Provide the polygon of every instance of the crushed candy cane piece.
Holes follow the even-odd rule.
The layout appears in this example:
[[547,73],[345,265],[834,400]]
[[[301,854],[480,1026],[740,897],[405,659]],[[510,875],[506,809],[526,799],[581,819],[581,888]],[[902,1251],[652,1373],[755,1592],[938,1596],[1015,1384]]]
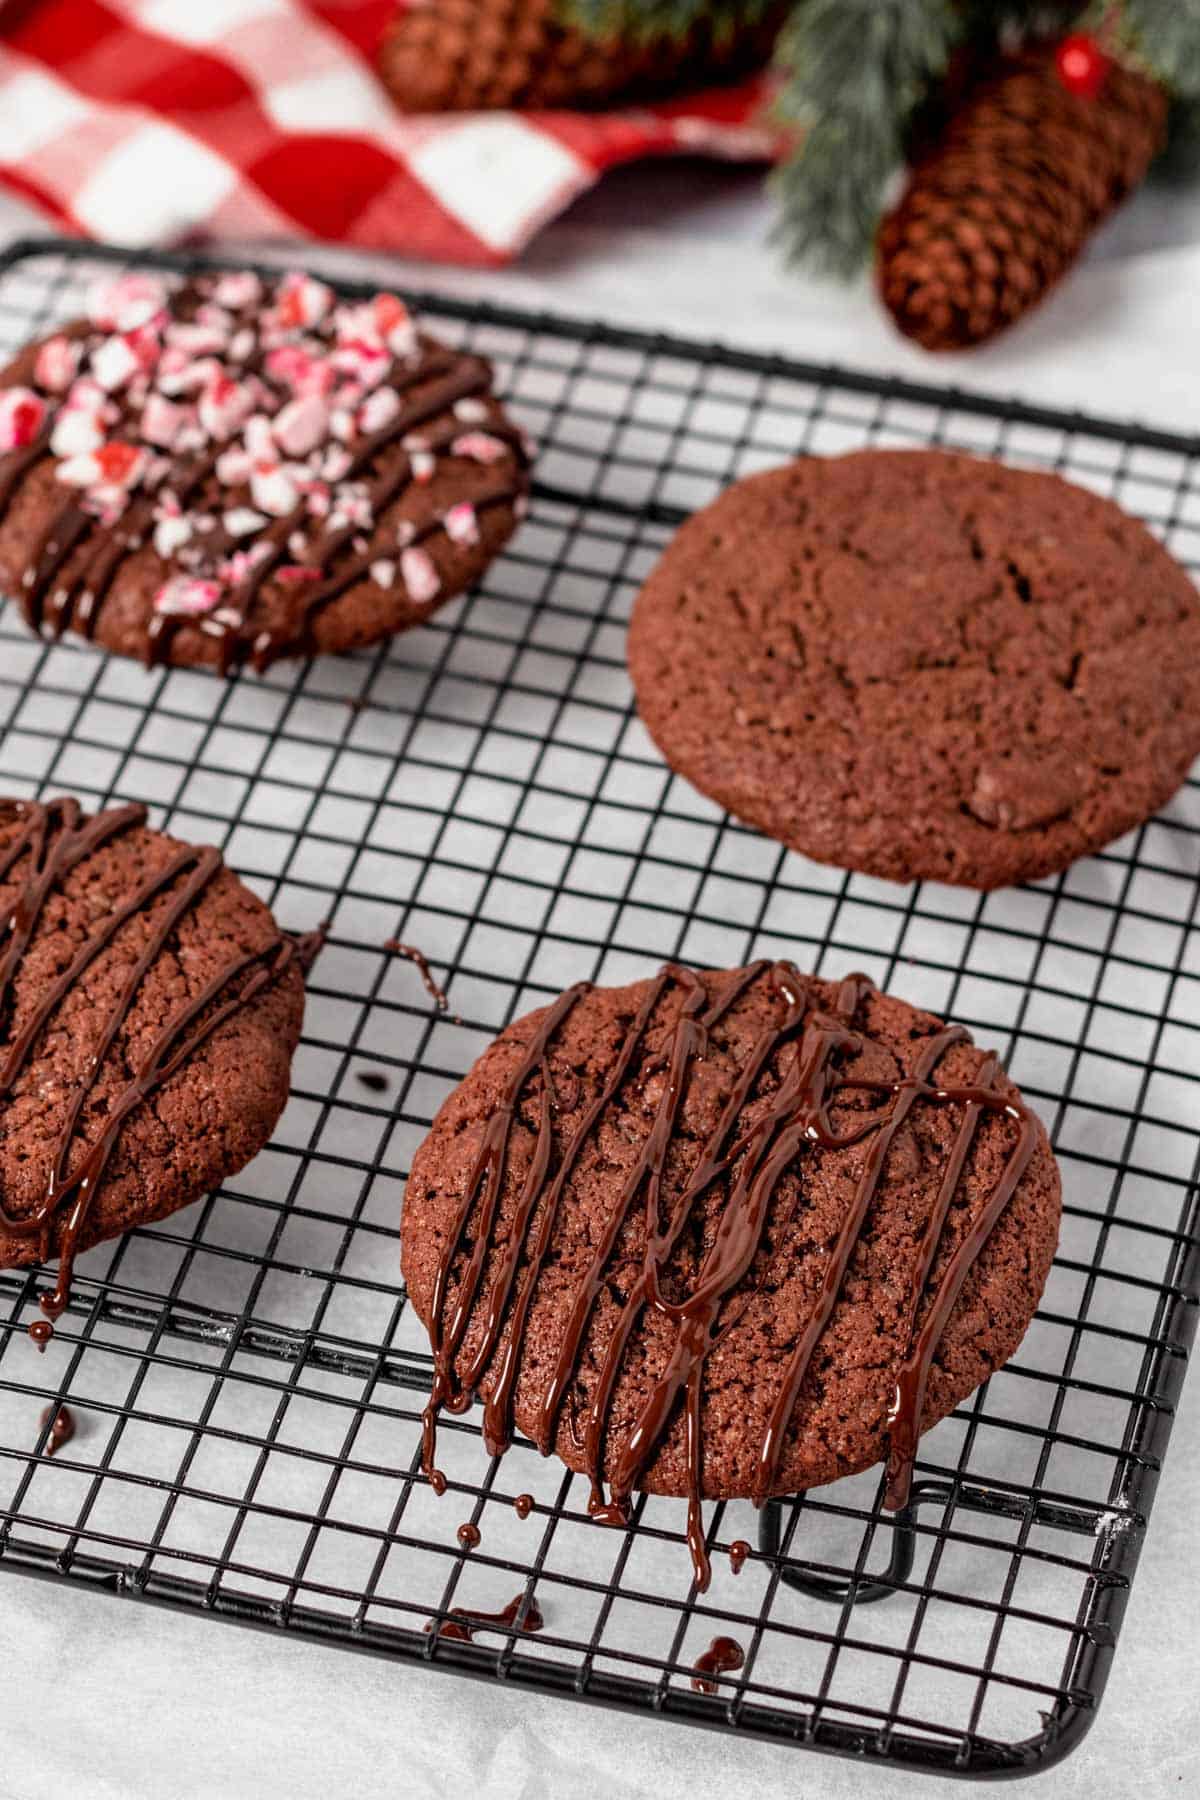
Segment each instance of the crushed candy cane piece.
[[255,414],[247,420],[243,439],[246,451],[256,461],[277,461],[276,449],[271,418],[263,414]]
[[27,447],[38,435],[46,417],[46,406],[42,398],[29,388],[18,386],[0,391],[0,450],[7,451]]
[[315,393],[320,394],[328,392],[335,382],[335,373],[324,354],[315,354],[300,343],[287,343],[275,347],[268,352],[264,365],[267,375],[274,381],[290,388],[298,396]]
[[359,430],[367,434],[373,434],[387,427],[401,411],[400,398],[392,387],[381,387],[372,391],[363,402],[358,415]]
[[153,603],[154,611],[163,616],[200,617],[212,612],[220,602],[223,590],[218,582],[210,579],[198,579],[186,576],[175,576],[166,582],[156,593]]
[[301,272],[292,271],[284,275],[277,291],[274,310],[275,322],[284,330],[307,328],[322,320],[334,301],[333,292],[327,285]]
[[288,470],[281,464],[256,463],[250,477],[251,497],[255,506],[274,517],[282,517],[292,512],[300,501],[299,489]]
[[162,449],[172,449],[185,425],[189,422],[191,416],[189,408],[179,406],[159,393],[151,393],[147,398],[140,419],[140,434],[143,440]]
[[250,271],[230,271],[218,277],[213,290],[213,297],[217,304],[234,312],[243,311],[257,304],[262,298],[262,284],[258,276]]
[[335,492],[333,510],[330,517],[331,527],[335,529],[347,526],[358,527],[370,527],[373,522],[373,512],[369,496],[364,488],[351,486]]
[[139,479],[147,461],[146,452],[136,446],[119,442],[104,443],[93,451],[67,458],[56,469],[57,479],[68,486],[128,489]]
[[183,515],[162,517],[155,526],[153,537],[154,548],[160,557],[168,560],[192,538],[192,522]]
[[436,457],[432,452],[423,450],[410,452],[410,460],[413,477],[416,482],[424,484],[432,479],[436,468]]
[[172,349],[179,350],[189,357],[205,356],[225,351],[229,337],[227,331],[197,321],[175,321],[168,326],[164,334],[166,345]]
[[454,543],[461,545],[473,545],[479,542],[478,520],[475,508],[468,502],[463,501],[451,506],[443,516],[443,523],[447,534]]
[[479,430],[459,435],[450,445],[451,454],[486,464],[491,464],[503,458],[507,452],[507,447],[501,439]]
[[396,561],[386,558],[379,558],[371,563],[369,571],[373,581],[382,588],[390,588],[394,583],[396,572]]
[[322,476],[329,482],[339,482],[350,469],[353,458],[342,444],[333,444],[325,451],[320,467]]
[[440,582],[433,559],[424,551],[416,547],[408,547],[401,552],[400,561],[401,574],[409,597],[417,604],[427,604],[435,598],[440,590]]
[[453,411],[456,418],[465,423],[480,424],[489,418],[489,410],[486,404],[477,397],[467,396],[455,401]]
[[224,486],[230,487],[239,485],[249,481],[252,468],[252,459],[247,451],[241,446],[232,446],[219,456],[215,465],[215,470],[219,482]]
[[166,305],[167,291],[164,281],[146,274],[128,274],[113,280],[103,280],[93,285],[87,296],[86,308],[88,316],[93,323],[105,330],[125,332],[134,330],[155,320]]
[[245,537],[267,525],[268,521],[265,515],[251,508],[240,507],[230,509],[223,514],[222,523],[227,534],[234,539]]
[[367,389],[377,386],[387,375],[393,360],[391,354],[382,344],[357,337],[349,342],[341,344],[335,349],[330,360],[337,371],[351,377]]
[[329,410],[324,400],[314,392],[287,402],[276,416],[273,423],[273,434],[276,442],[287,455],[295,457],[303,456],[316,447],[327,435],[329,424]]
[[410,356],[417,346],[416,329],[407,307],[397,295],[388,291],[376,295],[371,303],[375,328],[384,344],[397,356]]
[[34,368],[34,378],[39,388],[51,393],[63,393],[69,388],[78,370],[83,348],[80,342],[58,335],[47,340],[38,351]]
[[195,315],[197,322],[221,333],[223,341],[227,342],[234,325],[234,320],[230,312],[220,304],[210,300],[198,306]]
[[218,575],[223,582],[236,588],[246,581],[258,565],[273,553],[269,543],[261,540],[247,548],[235,550],[218,565]]
[[318,568],[309,564],[294,563],[281,566],[276,572],[278,579],[287,582],[296,582],[318,580],[322,571]]
[[[159,365],[157,383],[160,391],[170,396],[197,393],[225,373],[220,362],[213,356],[192,359],[184,353],[168,349],[164,354]],[[181,356],[182,362],[176,360]]]
[[56,419],[51,433],[50,448],[53,454],[60,457],[71,458],[87,454],[99,448],[104,441],[104,430],[98,415],[85,409],[67,406],[62,409]]
[[253,412],[256,403],[254,393],[248,383],[239,383],[222,371],[218,371],[208,382],[201,393],[198,404],[199,423],[208,435],[219,442],[232,436],[247,420]]

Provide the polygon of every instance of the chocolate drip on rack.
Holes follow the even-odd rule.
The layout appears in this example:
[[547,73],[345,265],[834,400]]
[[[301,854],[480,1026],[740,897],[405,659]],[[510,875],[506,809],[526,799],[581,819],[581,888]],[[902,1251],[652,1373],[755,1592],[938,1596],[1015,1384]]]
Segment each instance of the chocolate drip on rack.
[[391,938],[385,941],[383,948],[391,954],[410,961],[416,968],[426,992],[433,1001],[438,1012],[445,1013],[448,1009],[448,996],[433,975],[429,962],[424,953],[415,946]]
[[[673,986],[681,995],[667,1046],[641,1073],[664,1073],[661,1095],[642,1148],[575,1290],[557,1360],[539,1396],[533,1435],[543,1454],[552,1450],[561,1407],[578,1373],[593,1312],[623,1228],[640,1199],[645,1207],[645,1250],[607,1343],[581,1432],[593,1515],[605,1523],[626,1523],[629,1500],[682,1406],[689,1482],[687,1535],[698,1587],[707,1588],[711,1573],[701,1517],[703,1376],[707,1358],[754,1298],[753,1266],[765,1250],[768,1266],[803,1200],[803,1181],[771,1228],[779,1186],[813,1148],[837,1152],[864,1142],[865,1154],[815,1302],[789,1354],[757,1454],[753,1497],[759,1505],[777,1491],[787,1433],[817,1346],[834,1312],[896,1134],[919,1102],[963,1109],[912,1284],[897,1392],[889,1413],[888,1505],[898,1507],[907,1499],[929,1372],[963,1282],[1011,1199],[1037,1144],[1037,1125],[1023,1105],[995,1089],[996,1060],[987,1057],[974,1084],[941,1085],[935,1073],[947,1050],[967,1039],[961,1028],[944,1027],[921,1042],[912,1074],[885,1081],[845,1078],[838,1061],[863,1046],[853,1021],[873,989],[864,976],[843,980],[828,1011],[791,964],[759,962],[731,977],[712,1002],[699,976],[670,964],[649,984],[604,1086],[555,1157],[550,1045],[587,986],[573,987],[545,1012],[484,1131],[482,1142],[435,1274],[430,1309],[435,1376],[424,1418],[423,1463],[436,1489],[436,1418],[442,1407],[463,1411],[490,1370],[482,1431],[489,1454],[501,1454],[512,1436],[511,1409],[528,1317],[566,1189],[583,1149],[629,1077],[654,1015]],[[782,1020],[761,1031],[728,1095],[715,1128],[663,1224],[660,1203],[663,1170],[693,1066],[707,1054],[710,1033],[753,983],[767,978],[783,1004]],[[1002,1113],[1017,1124],[1017,1137],[994,1189],[938,1279],[917,1327],[950,1207],[983,1113]],[[647,1307],[675,1328],[665,1365],[612,1454],[606,1454],[613,1399],[630,1337]],[[686,1299],[668,1303],[660,1282],[699,1202],[718,1181],[727,1183],[726,1201]],[[495,1236],[514,1120],[525,1089],[537,1078],[540,1085],[537,1136],[530,1166],[502,1241]],[[879,1095],[882,1105],[839,1131],[829,1115],[837,1099],[853,1090]],[[777,1083],[748,1128],[739,1124],[769,1067]],[[465,1368],[457,1365],[467,1329],[482,1305],[477,1345]],[[449,1308],[450,1281],[468,1240],[471,1248]],[[483,1270],[491,1262],[491,1280],[481,1302]]]
[[708,1649],[699,1656],[695,1662],[691,1685],[695,1691],[712,1695],[717,1692],[717,1683],[711,1677],[734,1672],[742,1668],[745,1659],[742,1647],[734,1640],[726,1636],[713,1637]]
[[473,1642],[476,1631],[491,1629],[510,1630],[516,1627],[522,1632],[536,1634],[544,1629],[545,1620],[536,1600],[531,1598],[526,1605],[524,1594],[518,1594],[499,1612],[488,1612],[475,1609],[455,1608],[436,1628],[433,1620],[429,1620],[424,1627],[426,1634],[463,1642]]
[[63,1405],[56,1409],[49,1407],[44,1409],[39,1419],[39,1429],[44,1430],[49,1426],[49,1434],[46,1441],[44,1453],[50,1459],[69,1442],[73,1439],[76,1433],[76,1425],[74,1417],[68,1406]]
[[[85,1075],[77,1085],[52,1154],[50,1174],[40,1202],[27,1214],[13,1216],[0,1200],[0,1226],[16,1237],[39,1240],[41,1260],[50,1258],[56,1233],[59,1273],[53,1290],[39,1297],[45,1320],[35,1321],[29,1332],[41,1350],[68,1301],[74,1262],[88,1216],[128,1117],[178,1072],[228,1019],[273,984],[295,960],[306,968],[318,939],[295,940],[278,932],[266,947],[234,958],[167,1019],[106,1115],[103,1131],[72,1168],[70,1161],[85,1108],[146,978],[180,924],[224,866],[216,849],[180,847],[158,870],[146,877],[85,942],[0,1053],[0,1105],[9,1100],[46,1026],[86,972],[131,920],[162,896],[170,895],[102,1026]],[[17,975],[49,900],[70,872],[120,835],[145,824],[146,808],[127,804],[87,819],[75,799],[48,802],[0,801],[0,817],[17,818],[21,827],[0,857],[0,884],[8,882],[23,859],[27,864],[16,897],[0,924],[0,1033],[9,1027]]]

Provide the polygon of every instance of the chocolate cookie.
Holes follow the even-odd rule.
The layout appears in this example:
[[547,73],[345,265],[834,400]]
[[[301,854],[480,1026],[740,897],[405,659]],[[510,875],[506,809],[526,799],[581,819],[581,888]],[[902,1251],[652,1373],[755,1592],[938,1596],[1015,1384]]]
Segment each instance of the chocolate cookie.
[[484,1398],[483,1440],[495,1455],[518,1429],[592,1479],[592,1512],[619,1518],[634,1488],[689,1497],[689,1538],[702,1584],[707,1577],[699,1499],[791,1494],[888,1459],[888,1502],[904,1504],[918,1437],[1015,1351],[1035,1310],[1054,1252],[1060,1211],[1060,1178],[1044,1131],[990,1055],[955,1029],[852,976],[837,984],[803,977],[785,962],[701,975],[676,967],[619,990],[579,986],[507,1028],[443,1106],[414,1160],[404,1204],[401,1260],[412,1304],[431,1332],[435,1377],[426,1422],[426,1468],[437,1487],[435,1428],[438,1410]]
[[741,481],[682,527],[637,599],[629,637],[629,665],[642,718],[670,764],[730,811],[817,860],[900,880],[929,878],[987,889],[1059,870],[1147,818],[1176,791],[1200,749],[1200,606],[1192,582],[1143,527],[1110,503],[1054,477],[944,453],[867,451],[836,459],[807,459]]
[[225,867],[217,849],[188,847],[146,826],[144,807],[126,804],[89,818],[72,798],[47,802],[0,801],[0,1100],[0,1268],[60,1258],[57,1285],[40,1303],[50,1319],[66,1306],[75,1255],[90,1244],[183,1207],[240,1169],[266,1142],[284,1106],[304,1009],[303,971],[316,945],[281,935],[266,907]]
[[52,637],[71,629],[116,652],[157,663],[220,668],[364,646],[421,621],[479,575],[510,535],[526,501],[528,450],[492,394],[490,366],[478,356],[449,350],[418,331],[402,301],[390,293],[350,303],[316,279],[292,273],[268,284],[252,273],[207,274],[173,285],[159,276],[129,274],[92,291],[87,318],[21,353],[0,376],[0,580],[18,597],[30,627]]

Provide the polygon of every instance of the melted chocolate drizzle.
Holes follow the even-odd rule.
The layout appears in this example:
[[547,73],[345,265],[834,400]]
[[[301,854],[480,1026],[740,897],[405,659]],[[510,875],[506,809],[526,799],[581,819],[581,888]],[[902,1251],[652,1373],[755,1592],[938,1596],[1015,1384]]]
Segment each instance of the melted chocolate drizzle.
[[[401,546],[383,516],[415,481],[412,456],[401,440],[464,400],[491,395],[491,369],[481,357],[453,354],[422,337],[417,360],[394,358],[382,382],[407,399],[391,421],[351,443],[349,465],[337,484],[367,477],[371,527],[352,525],[322,531],[297,559],[289,555],[289,538],[310,522],[307,500],[266,526],[257,541],[270,549],[226,600],[207,616],[154,613],[148,624],[145,661],[151,667],[168,662],[177,632],[189,625],[218,640],[222,675],[248,663],[261,673],[280,657],[312,653],[314,625],[323,610],[369,574],[372,564],[446,531],[441,514],[413,524]],[[19,600],[30,629],[56,639],[69,629],[90,640],[122,561],[150,544],[159,487],[170,487],[184,509],[205,492],[232,437],[178,462],[157,483],[131,495],[119,519],[107,526],[72,495],[51,518],[24,574]],[[515,502],[525,490],[520,474],[530,461],[523,435],[497,415],[488,416],[481,429],[509,448],[516,473],[469,496],[476,514]],[[275,625],[255,624],[252,614],[263,587],[286,560],[312,570],[314,578],[300,605],[293,599]],[[27,477],[50,451],[51,417],[32,444],[0,460],[0,524]],[[259,410],[272,417],[292,398],[289,388],[271,381],[264,367],[265,351],[256,329],[254,352],[230,374],[257,376],[267,396]],[[171,302],[173,318],[187,320],[212,294],[215,277],[197,277],[176,291]],[[453,419],[421,439],[421,450],[434,456],[453,455],[453,442],[470,428]],[[111,334],[81,325],[65,331],[82,343],[84,372],[88,356]],[[136,439],[140,409],[121,399],[115,427]],[[207,535],[209,562],[235,547],[224,527]],[[253,503],[235,487],[221,501],[222,507]],[[176,568],[172,559],[160,559],[160,581]],[[355,554],[352,546],[364,534],[371,539],[366,550]],[[239,316],[238,325],[255,329],[255,318]],[[271,306],[267,291],[255,311]]]
[[522,1606],[526,1604],[524,1594],[518,1594],[500,1612],[489,1612],[472,1609],[456,1608],[436,1626],[433,1620],[428,1620],[424,1628],[427,1635],[435,1633],[440,1637],[465,1642],[473,1642],[476,1631],[493,1629],[510,1630],[516,1627],[523,1632],[533,1634],[544,1630],[545,1620],[536,1599],[530,1598],[523,1616],[519,1618]]
[[[181,847],[100,923],[0,1050],[0,1105],[9,1100],[46,1026],[85,973],[133,918],[161,896],[170,894],[102,1026],[86,1072],[70,1098],[42,1198],[27,1214],[11,1215],[0,1199],[0,1226],[18,1238],[38,1240],[41,1261],[49,1260],[56,1243],[60,1270],[53,1290],[38,1297],[44,1317],[28,1328],[40,1351],[68,1302],[74,1262],[84,1227],[127,1118],[189,1061],[202,1045],[230,1018],[278,979],[294,961],[307,968],[320,942],[320,933],[298,941],[278,932],[264,949],[235,957],[165,1022],[106,1115],[103,1131],[71,1165],[84,1110],[146,978],[182,920],[224,866],[218,850]],[[26,866],[7,917],[0,918],[0,1042],[12,1023],[16,977],[50,898],[70,872],[122,833],[146,824],[146,808],[129,804],[86,818],[75,799],[61,798],[44,803],[0,800],[0,819],[16,819],[20,827],[0,857],[0,885],[9,881],[23,860]]]
[[[436,1492],[445,1484],[436,1466],[436,1420],[441,1409],[464,1410],[490,1370],[482,1427],[488,1454],[500,1455],[511,1441],[513,1398],[531,1305],[552,1241],[564,1193],[585,1146],[628,1078],[653,1016],[673,987],[681,994],[668,1049],[641,1072],[666,1074],[651,1128],[576,1288],[557,1359],[539,1398],[533,1437],[544,1455],[553,1448],[563,1402],[578,1373],[594,1307],[623,1228],[639,1198],[645,1203],[646,1237],[642,1263],[609,1336],[582,1430],[592,1515],[604,1523],[627,1523],[629,1501],[682,1405],[689,1477],[687,1536],[698,1588],[707,1588],[711,1574],[701,1515],[703,1378],[707,1356],[740,1319],[758,1289],[746,1281],[762,1248],[771,1256],[803,1200],[800,1189],[770,1235],[768,1221],[780,1182],[812,1147],[838,1151],[865,1141],[867,1151],[814,1304],[792,1348],[758,1449],[752,1498],[760,1505],[778,1490],[786,1437],[815,1351],[833,1313],[896,1134],[918,1102],[962,1109],[908,1299],[905,1341],[889,1422],[886,1504],[896,1509],[907,1501],[930,1367],[964,1281],[1011,1199],[1037,1145],[1037,1124],[1024,1106],[993,1087],[999,1064],[988,1056],[971,1086],[948,1087],[935,1079],[940,1060],[967,1033],[947,1026],[921,1041],[913,1073],[890,1081],[849,1080],[838,1074],[838,1059],[862,1048],[853,1020],[874,988],[862,975],[845,978],[829,1011],[791,964],[760,962],[734,974],[711,1002],[698,975],[670,964],[650,983],[604,1087],[555,1156],[555,1099],[547,1054],[555,1035],[589,985],[577,984],[546,1010],[491,1116],[435,1273],[430,1306],[434,1375],[423,1419],[423,1464]],[[753,983],[767,978],[784,1004],[782,1021],[763,1030],[729,1091],[717,1125],[663,1224],[660,1198],[663,1172],[692,1067],[706,1055],[711,1031]],[[923,1304],[947,1217],[983,1112],[1001,1113],[1017,1125],[1017,1137],[995,1186]],[[621,1442],[606,1455],[614,1392],[630,1336],[647,1307],[674,1326],[674,1341],[666,1363]],[[659,1282],[699,1203],[717,1182],[727,1183],[727,1200],[686,1299],[668,1303]],[[495,1233],[514,1123],[525,1089],[538,1080],[536,1141],[527,1175],[502,1240]],[[829,1117],[834,1102],[853,1089],[877,1095],[882,1104],[839,1133]],[[740,1118],[772,1064],[778,1081],[752,1124],[739,1131]],[[468,1327],[481,1307],[479,1336],[472,1356],[459,1366]],[[450,1278],[465,1256],[451,1305]],[[491,1280],[479,1300],[485,1265]]]
[[739,1575],[747,1559],[751,1553],[751,1546],[748,1541],[739,1538],[730,1544],[728,1552],[730,1571],[735,1576]]
[[712,1695],[718,1691],[717,1682],[710,1677],[734,1672],[742,1668],[745,1659],[742,1647],[734,1640],[726,1636],[713,1637],[708,1649],[697,1658],[691,1683],[695,1691]]

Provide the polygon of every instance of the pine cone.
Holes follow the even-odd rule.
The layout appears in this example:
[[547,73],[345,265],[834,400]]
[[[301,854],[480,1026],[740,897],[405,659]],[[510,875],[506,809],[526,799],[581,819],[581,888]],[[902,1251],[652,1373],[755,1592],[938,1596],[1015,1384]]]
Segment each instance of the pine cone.
[[731,78],[765,61],[783,13],[717,42],[703,25],[681,38],[661,36],[648,41],[592,38],[559,22],[558,0],[406,0],[380,44],[379,69],[385,84],[405,112],[510,108],[599,106],[618,96],[641,95]]
[[977,89],[954,116],[938,146],[914,168],[899,204],[882,221],[876,250],[880,292],[901,331],[931,350],[958,348],[984,341],[1032,308],[1080,254],[1091,231],[1141,181],[1165,137],[1168,101],[1163,90],[1149,78],[1114,65],[1098,99],[1081,99],[1066,90],[1056,71],[1053,52],[1040,49],[1010,63]]

